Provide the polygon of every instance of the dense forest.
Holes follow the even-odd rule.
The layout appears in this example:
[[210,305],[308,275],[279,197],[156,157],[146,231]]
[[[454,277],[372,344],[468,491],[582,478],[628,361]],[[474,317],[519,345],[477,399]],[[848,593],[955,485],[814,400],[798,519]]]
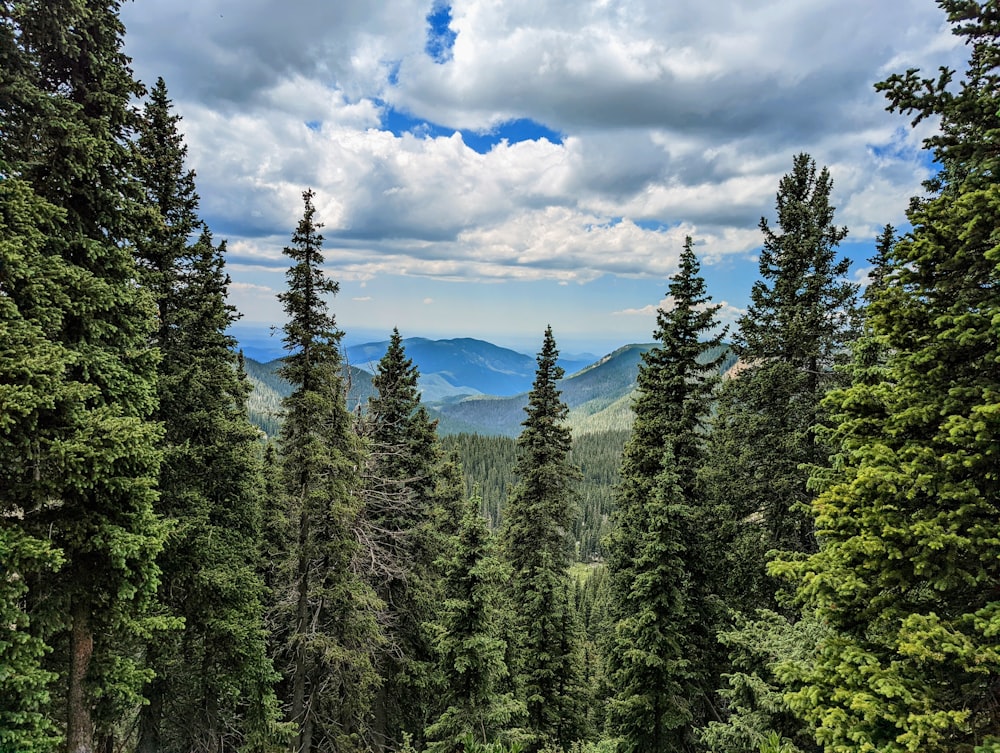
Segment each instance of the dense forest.
[[[250,376],[229,329],[238,314],[227,301],[226,249],[199,218],[199,197],[165,82],[138,83],[122,50],[124,32],[115,0],[4,1],[0,41],[0,749],[3,753],[460,751],[804,753],[987,753],[1000,747],[1000,4],[938,0],[954,32],[969,48],[968,70],[894,73],[876,86],[891,111],[938,125],[924,145],[938,172],[908,207],[909,231],[883,228],[864,290],[851,283],[826,169],[799,153],[776,189],[775,216],[760,219],[762,247],[749,309],[731,332],[723,332],[689,238],[638,371],[627,430],[594,425],[574,436],[554,332],[541,332],[534,383],[518,408],[517,437],[443,434],[417,388],[418,372],[395,331],[363,395],[344,359],[332,304],[339,284],[324,274],[322,223],[308,189],[288,241],[281,378],[289,387],[264,432],[249,419]],[[726,339],[740,361],[723,379]]]

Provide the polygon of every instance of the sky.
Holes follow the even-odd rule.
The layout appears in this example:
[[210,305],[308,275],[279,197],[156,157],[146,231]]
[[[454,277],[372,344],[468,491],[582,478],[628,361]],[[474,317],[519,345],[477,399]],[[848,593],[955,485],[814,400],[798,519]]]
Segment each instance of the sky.
[[226,239],[231,301],[243,315],[237,334],[260,339],[286,319],[276,296],[284,287],[288,258],[281,254],[302,214],[304,189],[311,188],[324,236],[325,272],[341,286],[329,305],[349,343],[386,339],[393,326],[405,337],[476,337],[534,354],[549,324],[563,353],[607,353],[620,344],[649,341],[686,236],[692,236],[709,292],[724,321],[733,322],[744,312],[757,271],[761,216],[774,225],[775,193],[795,154],[806,152],[831,171],[836,222],[850,230],[840,250],[855,261],[850,276],[862,282],[875,235],[886,222],[905,227],[905,208],[933,168],[921,145],[934,123],[911,128],[908,117],[887,111],[874,83],[909,68],[961,67],[965,53],[932,0],[454,0],[142,0],[122,5],[126,50],[137,76],[149,86],[162,75],[176,109],[201,198],[200,214],[218,239]]

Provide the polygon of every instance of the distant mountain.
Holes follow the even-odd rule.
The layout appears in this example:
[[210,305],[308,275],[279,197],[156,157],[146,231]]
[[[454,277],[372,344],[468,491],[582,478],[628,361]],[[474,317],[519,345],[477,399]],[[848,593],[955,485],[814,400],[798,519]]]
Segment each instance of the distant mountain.
[[[631,407],[642,355],[656,344],[628,344],[564,379],[559,383],[562,399],[569,408],[569,425],[575,434],[630,428],[633,418]],[[525,416],[524,408],[527,404],[527,393],[508,397],[480,396],[429,406],[440,419],[439,430],[441,434],[468,433],[508,436],[518,436]],[[700,360],[707,363],[724,352],[726,356],[719,368],[719,373],[724,373],[736,363],[736,357],[727,345],[705,353]]]
[[[433,341],[414,338],[404,341],[407,354],[419,366],[423,402],[438,420],[440,434],[473,433],[498,436],[515,436],[519,434],[536,365],[533,358],[482,341],[469,339]],[[575,434],[628,429],[632,421],[631,406],[642,355],[655,344],[632,344],[624,346],[593,363],[576,370],[559,383],[563,400],[569,408],[569,423]],[[275,374],[280,359],[262,364],[247,357],[247,372],[255,388],[250,400],[251,418],[269,435],[277,431],[281,397],[288,394],[289,386]],[[362,363],[371,370],[384,353],[386,344],[370,343],[348,349],[347,357],[352,365],[344,369],[349,382],[348,406],[351,410],[364,405],[373,392],[371,371],[359,367]],[[721,374],[732,368],[737,360],[727,345],[705,354],[703,361],[712,360],[723,350],[728,354],[720,369]],[[506,388],[521,384],[517,394],[484,394],[489,383]]]
[[[418,368],[423,401],[430,402],[447,399],[451,397],[484,395],[509,396],[530,390],[537,365],[534,357],[484,341],[470,338],[435,340],[423,338],[407,338],[402,341],[406,353]],[[346,357],[349,363],[373,374],[378,362],[386,352],[388,341],[351,346],[346,349]],[[559,361],[568,374],[573,373],[587,366],[591,362],[568,359]]]
[[[591,417],[608,409],[633,392],[642,353],[652,348],[653,344],[632,344],[621,348],[563,379],[559,384],[563,400],[570,409],[570,426],[589,420],[590,425],[596,422]],[[492,435],[517,436],[520,432],[528,397],[526,391],[518,395],[506,397],[480,396],[431,406],[440,420],[439,431],[443,434],[466,432]],[[615,420],[608,419],[606,428],[627,428],[631,422],[630,401],[625,401],[624,411],[617,411]]]

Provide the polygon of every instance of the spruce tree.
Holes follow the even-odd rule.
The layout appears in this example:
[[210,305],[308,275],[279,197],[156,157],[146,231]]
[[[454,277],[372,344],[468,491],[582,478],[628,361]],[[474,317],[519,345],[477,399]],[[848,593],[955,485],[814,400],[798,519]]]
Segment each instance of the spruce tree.
[[287,678],[285,699],[288,720],[298,728],[290,749],[299,753],[310,753],[313,749],[347,751],[357,749],[377,676],[372,660],[381,638],[375,618],[379,604],[371,590],[356,573],[357,529],[361,512],[359,492],[363,453],[346,403],[339,344],[342,336],[324,298],[337,292],[339,285],[324,276],[321,227],[316,221],[312,190],[303,192],[304,213],[285,252],[292,262],[287,274],[288,289],[279,295],[289,320],[284,327],[286,356],[279,373],[294,389],[283,403],[285,414],[278,441],[281,489],[295,536],[272,618],[278,627],[279,660]]
[[1000,678],[1000,547],[996,533],[1000,499],[998,421],[1000,338],[1000,191],[997,183],[1000,107],[1000,12],[995,2],[938,2],[970,49],[969,66],[957,87],[949,70],[927,79],[914,70],[892,76],[877,87],[885,92],[891,109],[941,119],[939,131],[925,142],[942,170],[927,186],[931,195],[913,202],[907,216],[913,228],[891,248],[891,271],[870,304],[867,321],[885,356],[884,379],[862,379],[828,397],[835,428],[826,438],[837,446],[835,472],[816,479],[820,492],[812,507],[822,548],[805,562],[779,562],[774,568],[795,578],[803,607],[831,625],[832,635],[818,646],[809,665],[789,668],[798,690],[789,697],[793,707],[815,727],[816,737],[827,750],[943,751],[1000,751],[1000,715],[995,697]]
[[712,586],[715,558],[711,550],[711,518],[696,475],[703,455],[704,427],[724,350],[720,348],[722,333],[712,335],[719,306],[711,306],[689,237],[680,256],[680,266],[668,289],[674,307],[658,311],[657,346],[643,354],[634,406],[635,422],[625,449],[608,559],[613,627],[608,647],[609,680],[615,694],[609,708],[611,727],[621,738],[624,750],[684,750],[692,745],[691,729],[703,723],[713,710],[709,694],[715,686],[717,673],[713,629],[720,618]]
[[504,686],[509,671],[505,661],[506,646],[502,628],[502,592],[506,579],[505,569],[495,552],[490,533],[480,512],[481,500],[475,494],[467,504],[457,535],[454,549],[445,566],[444,601],[442,612],[434,624],[436,646],[445,679],[442,712],[426,730],[427,750],[433,753],[450,753],[463,749],[463,741],[470,738],[483,745],[494,743],[523,712],[523,707]]
[[812,522],[804,506],[812,496],[806,487],[810,467],[825,465],[829,449],[816,442],[815,427],[823,418],[819,403],[828,389],[845,379],[834,367],[845,355],[854,333],[856,286],[845,280],[849,262],[836,256],[836,245],[846,236],[846,229],[833,225],[834,208],[830,204],[832,182],[826,168],[819,170],[809,155],[796,155],[792,171],[781,179],[776,199],[779,230],[772,229],[765,217],[760,223],[765,238],[759,264],[761,279],[753,285],[749,310],[739,321],[734,343],[742,368],[722,387],[703,476],[716,503],[724,509],[729,550],[724,570],[729,574],[727,590],[730,607],[748,611],[773,604],[774,583],[764,577],[765,556],[769,550],[814,551],[816,545]]
[[58,569],[63,558],[44,538],[31,536],[31,520],[46,504],[46,492],[34,470],[49,465],[49,442],[42,452],[45,422],[56,405],[79,399],[79,386],[65,378],[70,352],[56,338],[61,317],[59,302],[64,296],[60,277],[68,271],[60,261],[43,253],[46,236],[57,228],[57,210],[38,198],[26,182],[11,176],[0,182],[0,620],[0,749],[30,752],[50,750],[59,743],[59,731],[54,724],[49,686],[58,677],[42,665],[49,648],[45,640],[52,625],[38,625],[38,615],[29,614],[30,587],[38,573]]
[[62,550],[65,563],[56,576],[38,572],[27,597],[33,623],[53,625],[51,665],[61,676],[54,695],[66,708],[66,749],[72,753],[93,751],[96,738],[106,745],[139,700],[137,692],[145,678],[134,652],[139,634],[152,629],[148,610],[158,580],[155,559],[165,533],[153,510],[158,459],[155,447],[158,429],[149,419],[156,404],[156,353],[149,343],[155,320],[149,295],[139,287],[132,251],[138,214],[130,143],[137,121],[130,101],[141,92],[121,51],[123,31],[115,2],[82,4],[65,0],[4,5],[5,38],[14,30],[19,96],[30,92],[20,106],[5,111],[4,136],[20,177],[29,183],[37,195],[59,210],[59,226],[45,242],[40,265],[59,270],[59,284],[51,297],[45,335],[66,357],[58,389],[35,416],[38,427],[15,484],[26,531]]
[[241,745],[267,734],[275,719],[276,705],[263,633],[262,583],[257,562],[262,542],[261,521],[262,475],[257,446],[257,433],[245,414],[249,386],[239,367],[235,340],[226,332],[238,315],[226,301],[228,278],[224,271],[224,244],[216,245],[206,228],[193,246],[188,238],[198,227],[194,173],[184,167],[185,149],[162,78],[150,93],[137,146],[140,180],[150,221],[138,244],[141,279],[157,300],[159,325],[156,340],[160,350],[158,418],[164,427],[157,511],[174,527],[159,561],[162,571],[161,601],[171,615],[184,618],[184,629],[150,643],[148,651],[156,676],[147,688],[148,702],[140,712],[139,752],[219,750],[225,736]]
[[527,416],[517,443],[520,455],[514,470],[520,479],[508,502],[502,536],[505,558],[511,569],[511,597],[515,629],[518,636],[516,671],[518,689],[527,707],[526,727],[534,750],[549,743],[565,747],[581,736],[580,724],[573,724],[574,710],[579,705],[574,693],[580,682],[573,677],[581,672],[575,647],[566,647],[563,642],[564,621],[570,608],[567,591],[571,546],[568,536],[575,510],[574,486],[580,471],[570,460],[571,434],[565,423],[568,409],[561,400],[557,384],[564,371],[557,363],[558,351],[549,326],[537,359],[536,376],[528,399]]
[[365,426],[370,449],[368,478],[365,485],[365,518],[371,552],[365,559],[375,565],[371,577],[373,587],[386,606],[388,644],[381,656],[382,681],[376,698],[375,717],[377,745],[400,745],[405,731],[411,734],[418,745],[441,690],[435,678],[433,650],[426,625],[434,620],[439,598],[439,572],[434,564],[444,543],[435,530],[436,471],[442,460],[435,424],[419,401],[418,370],[406,355],[398,329],[394,329],[386,353],[379,362],[371,383],[377,392],[370,398]]

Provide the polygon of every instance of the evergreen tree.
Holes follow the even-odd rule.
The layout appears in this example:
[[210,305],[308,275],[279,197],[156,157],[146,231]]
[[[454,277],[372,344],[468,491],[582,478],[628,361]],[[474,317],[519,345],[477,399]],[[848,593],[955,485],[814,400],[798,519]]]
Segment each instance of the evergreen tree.
[[1000,751],[1000,714],[995,696],[1000,679],[1000,548],[996,534],[1000,484],[997,472],[1000,323],[1000,192],[997,181],[1000,125],[1000,12],[996,2],[938,2],[971,51],[968,69],[958,87],[951,87],[952,71],[924,80],[915,69],[882,82],[891,109],[941,119],[939,132],[926,142],[943,170],[928,186],[932,195],[912,203],[908,216],[913,229],[891,248],[891,273],[874,295],[866,321],[885,352],[885,379],[862,379],[828,397],[835,428],[826,438],[837,445],[836,472],[817,478],[819,494],[813,506],[821,550],[804,562],[777,562],[775,570],[795,577],[803,606],[831,626],[832,634],[818,645],[810,664],[791,672],[799,689],[789,697],[793,707],[815,727],[817,740],[828,750],[926,751]]
[[382,656],[382,681],[375,703],[376,743],[393,747],[401,743],[404,731],[412,734],[418,744],[440,691],[434,675],[433,647],[425,625],[433,620],[440,597],[436,561],[444,542],[435,530],[436,469],[442,461],[435,425],[420,402],[417,369],[406,355],[398,329],[394,329],[385,355],[378,364],[372,383],[377,393],[369,399],[366,427],[370,447],[369,476],[366,486],[366,521],[371,551],[365,560],[374,564],[373,588],[386,606],[388,645]]
[[[698,666],[685,655],[686,593],[689,584],[684,565],[685,544],[682,531],[690,526],[690,511],[673,467],[671,453],[668,448],[656,485],[642,504],[642,535],[628,546],[630,557],[627,590],[613,586],[616,620],[608,641],[609,678],[615,693],[609,705],[609,726],[621,740],[619,749],[627,753],[639,751],[680,751],[690,748],[689,729],[694,718],[692,685],[697,686]],[[613,564],[611,572],[613,582],[625,574]]]
[[37,573],[57,569],[63,561],[58,551],[43,539],[30,536],[30,520],[46,505],[45,490],[36,480],[35,468],[49,465],[49,442],[43,455],[44,424],[56,405],[79,400],[79,385],[65,379],[70,353],[56,338],[61,317],[59,302],[64,299],[61,276],[67,272],[60,259],[43,254],[46,235],[57,228],[57,211],[39,199],[25,182],[11,176],[0,182],[0,617],[0,619],[0,748],[31,753],[53,749],[60,738],[51,713],[49,687],[57,676],[43,667],[43,657],[51,650],[44,640],[48,633],[27,610],[29,586]]
[[435,624],[435,641],[445,675],[443,713],[426,729],[427,749],[433,753],[456,753],[464,749],[463,742],[470,737],[483,745],[494,743],[523,712],[523,705],[516,700],[511,692],[504,692],[503,685],[508,672],[505,660],[506,644],[502,634],[501,593],[506,577],[503,565],[495,554],[490,535],[480,511],[481,500],[475,496],[468,503],[458,531],[454,552],[446,564],[444,589],[446,597],[442,612]]
[[527,729],[535,749],[548,743],[564,747],[583,734],[573,712],[580,705],[574,695],[580,684],[577,647],[565,647],[563,632],[570,607],[567,591],[571,546],[567,536],[575,512],[573,486],[580,472],[570,461],[571,435],[564,423],[569,409],[561,401],[557,383],[564,371],[557,365],[558,351],[549,326],[537,359],[537,371],[526,409],[527,417],[517,443],[520,455],[515,468],[520,480],[508,501],[503,532],[504,555],[512,570],[511,598],[517,636],[517,685],[527,708]]
[[356,749],[377,677],[372,657],[380,638],[375,618],[378,600],[356,573],[354,560],[358,547],[355,531],[360,518],[360,468],[364,460],[346,403],[339,344],[342,337],[323,297],[337,293],[339,285],[323,276],[320,225],[316,222],[312,190],[304,191],[304,212],[285,254],[293,261],[287,274],[288,289],[279,295],[289,319],[284,327],[287,355],[279,372],[294,388],[284,402],[285,414],[278,442],[281,484],[296,538],[285,569],[286,581],[278,586],[276,613],[282,643],[280,656],[287,679],[288,719],[298,727],[291,749],[297,753],[310,753],[313,749],[345,751]]
[[703,476],[717,505],[724,508],[729,552],[723,570],[729,574],[727,590],[730,607],[747,611],[773,604],[774,584],[763,577],[766,555],[769,550],[812,551],[816,546],[811,518],[805,510],[811,495],[806,486],[810,467],[825,465],[829,449],[816,442],[815,426],[823,419],[819,404],[827,390],[845,378],[833,368],[846,351],[855,327],[855,285],[845,281],[849,261],[836,258],[836,246],[846,235],[846,229],[833,226],[834,208],[829,204],[832,182],[826,169],[818,170],[809,155],[796,155],[792,171],[781,179],[776,199],[779,233],[763,217],[760,223],[765,239],[760,258],[760,280],[753,285],[748,313],[740,319],[734,341],[743,369],[723,385]]
[[811,731],[793,711],[785,696],[787,689],[785,667],[791,664],[799,666],[809,661],[812,649],[827,631],[823,625],[812,619],[789,620],[784,614],[762,609],[750,617],[737,613],[733,625],[720,631],[719,640],[728,650],[731,662],[726,685],[720,692],[721,701],[728,713],[723,721],[714,720],[698,731],[698,738],[704,749],[729,753],[759,753],[764,750],[779,753],[818,753],[820,749],[812,738]]
[[[682,750],[692,745],[691,730],[713,712],[708,693],[716,685],[713,628],[720,618],[712,587],[714,560],[711,550],[710,519],[696,476],[703,455],[704,427],[724,350],[720,348],[722,334],[708,335],[717,325],[717,307],[710,304],[689,237],[680,256],[680,268],[668,287],[674,308],[658,311],[657,346],[643,354],[634,406],[635,422],[625,450],[608,560],[614,625],[608,649],[609,679],[616,694],[610,706],[610,725],[622,739],[624,750]],[[706,353],[717,354],[706,362]]]
[[165,532],[153,511],[157,428],[149,419],[156,403],[156,354],[149,341],[155,323],[148,294],[139,288],[131,249],[137,217],[129,140],[135,132],[136,116],[129,102],[141,92],[121,51],[123,29],[117,16],[117,2],[83,4],[69,0],[4,4],[5,40],[16,39],[13,71],[20,104],[4,110],[4,150],[16,159],[13,167],[38,196],[60,210],[59,226],[43,246],[40,267],[58,271],[59,285],[47,301],[53,306],[45,315],[45,338],[58,346],[49,351],[66,359],[56,391],[30,419],[36,423],[33,440],[7,489],[24,513],[24,530],[62,550],[66,562],[56,576],[39,571],[27,595],[33,625],[53,625],[51,663],[61,678],[55,694],[66,707],[66,748],[72,753],[94,750],[96,736],[104,745],[138,701],[137,691],[145,678],[132,652],[139,634],[154,627],[147,618],[158,575],[155,559]]
[[[136,148],[149,219],[137,248],[142,281],[155,297],[158,309],[157,343],[161,351],[158,419],[165,425],[158,510],[174,527],[159,561],[162,569],[161,600],[170,613],[184,618],[184,630],[151,643],[148,650],[156,677],[147,687],[148,704],[141,709],[139,750],[145,753],[164,751],[216,751],[265,733],[275,720],[275,701],[263,634],[262,583],[256,567],[261,545],[261,471],[256,445],[257,435],[246,416],[247,380],[239,370],[234,339],[226,333],[237,314],[226,302],[228,279],[223,270],[224,244],[217,247],[206,229],[194,246],[187,239],[198,227],[194,174],[183,165],[186,152],[162,78],[150,94]],[[266,718],[246,718],[255,710],[265,710]]]

